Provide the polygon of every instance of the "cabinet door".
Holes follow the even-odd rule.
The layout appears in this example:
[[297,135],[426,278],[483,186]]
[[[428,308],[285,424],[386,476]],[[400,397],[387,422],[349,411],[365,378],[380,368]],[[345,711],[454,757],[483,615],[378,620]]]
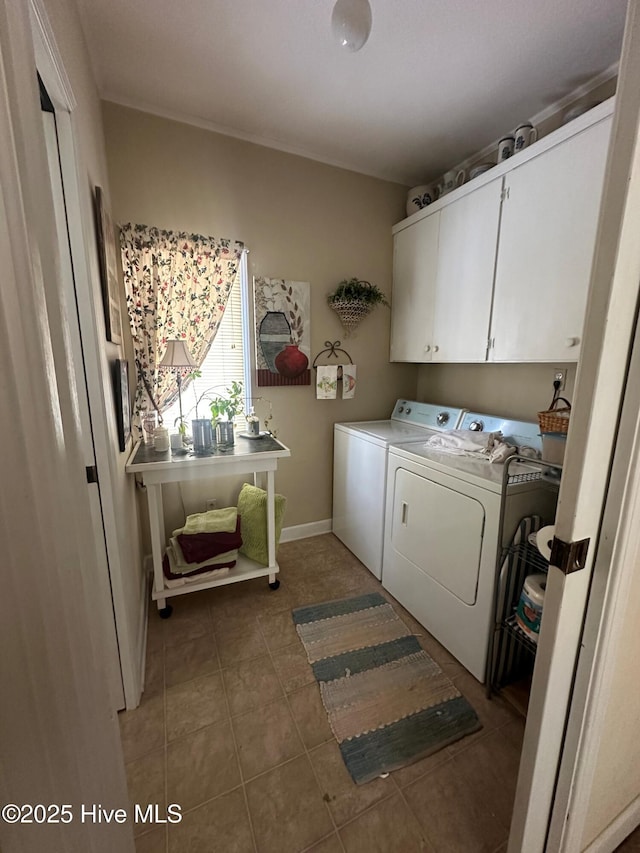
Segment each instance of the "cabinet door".
[[394,250],[390,361],[426,362],[431,360],[434,298],[437,267],[438,237],[440,213],[437,212],[394,234]]
[[578,359],[584,319],[611,123],[609,117],[515,169],[505,177],[505,199],[503,203],[496,273],[491,337],[495,340],[489,356],[491,361],[573,361]]
[[482,362],[486,360],[490,324],[492,297],[501,203],[502,177],[470,193],[441,210],[440,223],[432,360],[442,362]]

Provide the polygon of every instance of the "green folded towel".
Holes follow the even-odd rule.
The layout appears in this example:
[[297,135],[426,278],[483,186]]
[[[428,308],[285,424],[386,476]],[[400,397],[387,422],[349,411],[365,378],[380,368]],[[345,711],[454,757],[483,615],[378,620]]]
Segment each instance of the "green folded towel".
[[187,516],[185,524],[183,528],[172,532],[174,536],[182,534],[210,533],[223,532],[235,532],[236,528],[238,511],[237,507],[228,507],[220,509],[212,510]]
[[[242,488],[239,496],[237,510],[242,519],[242,535],[243,543],[239,551],[249,558],[265,566],[269,566],[268,551],[267,526],[267,492],[261,489],[245,483]],[[276,493],[274,497],[275,511],[275,538],[276,552],[279,542],[286,503],[286,498]]]

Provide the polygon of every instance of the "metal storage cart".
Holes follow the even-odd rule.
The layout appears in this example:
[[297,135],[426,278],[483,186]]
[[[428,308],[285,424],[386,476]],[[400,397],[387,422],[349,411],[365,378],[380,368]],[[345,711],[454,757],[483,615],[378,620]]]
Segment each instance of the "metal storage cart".
[[[496,566],[496,580],[494,596],[494,614],[487,668],[486,689],[488,697],[532,669],[538,645],[518,626],[515,614],[525,579],[530,574],[547,572],[549,563],[529,540],[530,535],[542,528],[548,522],[535,514],[521,520],[510,543],[498,551]],[[508,486],[523,479],[540,479],[557,496],[562,468],[556,464],[515,455],[505,461],[503,475],[503,498],[501,512],[499,541],[503,541],[503,525],[508,502]],[[525,473],[510,474],[511,465],[518,462],[525,463],[532,469]]]

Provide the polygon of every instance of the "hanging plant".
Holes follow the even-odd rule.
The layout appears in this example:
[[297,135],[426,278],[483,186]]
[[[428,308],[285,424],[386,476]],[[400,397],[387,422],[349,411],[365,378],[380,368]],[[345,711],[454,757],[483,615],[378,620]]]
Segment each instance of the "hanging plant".
[[337,312],[343,326],[348,333],[357,327],[363,318],[367,316],[377,304],[382,304],[390,308],[390,306],[383,292],[376,286],[367,281],[354,278],[341,281],[336,290],[329,294],[327,298],[329,305]]

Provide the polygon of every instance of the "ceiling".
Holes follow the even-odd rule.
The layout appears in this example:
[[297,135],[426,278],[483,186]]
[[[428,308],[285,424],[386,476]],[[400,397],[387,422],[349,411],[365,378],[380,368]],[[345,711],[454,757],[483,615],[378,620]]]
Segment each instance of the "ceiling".
[[103,98],[209,127],[220,132],[411,186],[435,177],[612,67],[619,59],[627,0],[481,0],[370,0],[374,22],[369,40],[359,52],[348,53],[333,40],[330,24],[333,0],[77,0],[100,92]]

